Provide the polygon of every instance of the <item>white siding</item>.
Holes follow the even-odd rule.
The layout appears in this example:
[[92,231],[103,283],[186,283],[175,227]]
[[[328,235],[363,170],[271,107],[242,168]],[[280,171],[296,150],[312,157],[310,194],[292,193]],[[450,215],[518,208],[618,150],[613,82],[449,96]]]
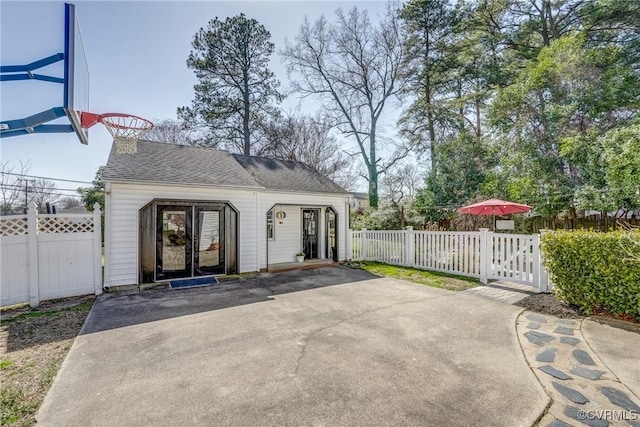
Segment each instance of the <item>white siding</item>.
[[[295,255],[301,248],[301,209],[305,207],[318,208],[331,205],[338,213],[338,232],[339,260],[345,259],[346,240],[348,225],[348,195],[336,195],[301,193],[285,193],[255,190],[171,185],[109,183],[107,187],[106,214],[105,275],[105,286],[114,286],[136,284],[138,280],[139,264],[138,244],[139,228],[139,210],[154,199],[228,201],[238,210],[238,272],[257,271],[267,267],[266,213],[270,208],[279,203],[284,205],[277,209],[285,210],[287,216],[281,225],[276,218],[275,240],[269,242],[269,264],[294,261]],[[322,208],[319,217],[319,256],[324,257],[325,252],[324,209]]]
[[[260,195],[260,206],[258,213],[260,227],[259,230],[260,268],[267,268],[267,258],[266,249],[268,243],[268,264],[295,261],[295,254],[301,250],[302,242],[301,234],[302,226],[301,209],[306,208],[320,208],[320,215],[318,219],[319,231],[319,258],[325,258],[325,206],[332,206],[338,214],[338,259],[343,261],[346,257],[346,239],[348,227],[348,195],[298,193],[284,193],[268,191],[263,191]],[[287,214],[281,225],[275,217],[275,239],[267,242],[266,235],[266,212],[277,204],[275,211],[282,210]]]
[[238,211],[238,272],[258,271],[257,252],[255,248],[256,236],[256,191],[241,189],[233,189],[206,187],[111,183],[106,206],[106,237],[109,242],[106,246],[108,263],[105,273],[106,286],[136,284],[138,280],[138,262],[139,210],[154,199],[202,200],[211,201],[229,201]]
[[[269,264],[296,261],[295,254],[302,250],[301,231],[301,208],[298,206],[279,206],[274,211],[282,211],[286,213],[286,217],[281,221],[275,218],[275,226],[274,239],[268,241],[268,260]],[[265,268],[266,264],[260,267]]]

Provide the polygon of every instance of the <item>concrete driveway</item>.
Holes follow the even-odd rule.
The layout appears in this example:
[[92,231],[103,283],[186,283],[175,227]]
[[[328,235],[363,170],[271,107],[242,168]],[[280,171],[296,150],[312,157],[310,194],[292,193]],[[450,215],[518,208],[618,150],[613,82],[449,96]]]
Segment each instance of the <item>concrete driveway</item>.
[[64,363],[37,416],[39,425],[54,426],[268,425],[349,426],[415,425],[428,426],[530,426],[541,414],[549,400],[523,358],[514,327],[520,308],[507,304],[372,275],[362,271],[339,267],[268,275],[256,279],[210,287],[172,291],[149,291],[134,295],[107,294],[99,297]]

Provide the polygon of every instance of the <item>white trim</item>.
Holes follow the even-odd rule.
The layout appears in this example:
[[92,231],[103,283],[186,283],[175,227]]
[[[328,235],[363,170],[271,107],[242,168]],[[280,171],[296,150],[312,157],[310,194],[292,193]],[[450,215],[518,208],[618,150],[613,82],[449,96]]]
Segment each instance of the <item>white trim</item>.
[[260,217],[261,217],[259,208],[260,204],[260,192],[255,190],[255,207],[256,205],[255,214],[256,225],[255,230],[255,254],[256,258],[255,260],[255,264],[260,271],[260,246],[258,242],[260,242],[260,236],[261,224]]
[[317,191],[317,192],[297,190],[286,190],[272,189],[264,188],[262,192],[269,193],[276,193],[283,194],[281,193],[292,195],[327,195],[335,197],[346,196],[351,194],[347,192],[341,193],[343,192],[325,192]]
[[184,183],[176,182],[154,181],[145,181],[121,179],[103,179],[105,183],[125,184],[170,186],[193,187],[217,188],[226,189],[259,190],[268,193],[281,193],[295,195],[317,195],[344,196],[348,196],[352,193],[346,192],[332,192],[314,191],[288,190],[272,189],[262,186],[223,185],[206,183]]
[[44,218],[42,219],[51,218],[90,218],[94,217],[92,212],[82,213],[81,214],[77,213],[72,213],[66,214],[68,213],[60,212],[62,213],[50,214],[37,214],[38,218]]
[[[111,183],[105,183],[105,204],[104,217],[105,227],[104,234],[105,232],[104,247],[104,267],[103,288],[106,288],[110,286],[111,255],[111,216]],[[137,265],[140,260],[137,260]]]
[[26,221],[28,217],[28,215],[26,214],[17,214],[13,215],[3,215],[1,216],[2,220],[19,219],[23,219]]
[[184,183],[176,182],[154,181],[145,181],[121,179],[103,179],[104,183],[125,184],[145,185],[156,186],[163,186],[198,187],[214,188],[227,189],[257,190],[262,190],[266,187],[258,186],[225,185],[205,183]]

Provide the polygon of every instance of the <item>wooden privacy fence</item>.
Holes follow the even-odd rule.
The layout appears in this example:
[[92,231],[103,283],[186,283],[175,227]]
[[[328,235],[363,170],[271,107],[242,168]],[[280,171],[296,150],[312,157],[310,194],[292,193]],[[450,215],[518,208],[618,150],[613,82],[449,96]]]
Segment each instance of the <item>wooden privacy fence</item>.
[[28,302],[34,308],[42,300],[90,294],[102,294],[102,256],[100,207],[96,202],[93,213],[83,214],[38,214],[33,201],[26,215],[0,216],[0,306],[4,306]]
[[349,231],[347,254],[349,259],[375,261],[478,278],[485,284],[490,280],[501,280],[530,285],[542,292],[549,290],[548,276],[541,263],[539,235],[528,235],[495,233],[485,229],[475,232],[415,231],[410,226],[405,230],[382,231],[376,230]]

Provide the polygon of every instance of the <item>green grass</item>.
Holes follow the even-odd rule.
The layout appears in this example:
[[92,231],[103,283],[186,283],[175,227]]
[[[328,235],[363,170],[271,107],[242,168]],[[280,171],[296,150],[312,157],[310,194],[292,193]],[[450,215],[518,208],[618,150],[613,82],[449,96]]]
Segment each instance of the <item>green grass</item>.
[[86,298],[76,298],[49,300],[38,308],[16,307],[17,312],[6,313],[6,307],[2,310],[7,319],[2,321],[2,328],[4,333],[11,335],[11,340],[15,342],[14,348],[9,349],[5,348],[0,355],[0,425],[14,427],[31,426],[36,424],[35,415],[55,377],[57,372],[91,308],[94,299],[90,296]]
[[57,361],[52,361],[43,371],[42,375],[41,382],[43,388],[48,389],[52,384],[55,377],[60,366],[61,360],[59,364]]
[[405,280],[424,285],[433,287],[455,291],[460,291],[476,287],[480,285],[479,280],[463,276],[456,276],[448,274],[432,272],[408,267],[396,266],[377,262],[367,261],[363,261],[354,265],[364,270],[377,275]]
[[25,418],[34,413],[38,409],[39,403],[28,399],[24,394],[23,391],[15,388],[2,388],[0,391],[0,425],[7,425],[12,424],[22,426],[32,425],[32,422]]
[[36,318],[45,316],[50,317],[59,317],[62,313],[70,311],[89,311],[94,301],[91,300],[68,307],[60,308],[61,309],[47,310],[48,309],[40,310],[36,309],[22,313],[18,314],[11,318],[3,321],[3,323],[8,323],[20,320],[26,318]]

